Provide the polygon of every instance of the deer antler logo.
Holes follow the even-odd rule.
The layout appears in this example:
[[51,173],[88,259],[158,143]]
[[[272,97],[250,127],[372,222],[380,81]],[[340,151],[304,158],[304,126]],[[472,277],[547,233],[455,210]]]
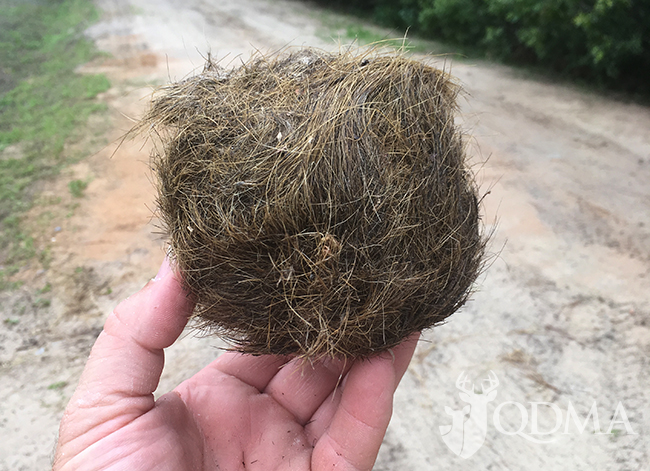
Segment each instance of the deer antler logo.
[[[494,371],[490,371],[487,378],[481,382],[481,393],[475,393],[474,384],[470,382],[465,372],[461,373],[456,382],[456,387],[461,391],[459,395],[460,399],[468,404],[460,410],[454,410],[445,406],[446,413],[452,416],[452,424],[439,427],[443,440],[455,454],[463,458],[467,458],[473,455],[484,443],[487,430],[487,403],[493,401],[497,393],[496,389],[500,383]],[[485,387],[486,382],[490,384]],[[471,387],[466,386],[471,383]]]

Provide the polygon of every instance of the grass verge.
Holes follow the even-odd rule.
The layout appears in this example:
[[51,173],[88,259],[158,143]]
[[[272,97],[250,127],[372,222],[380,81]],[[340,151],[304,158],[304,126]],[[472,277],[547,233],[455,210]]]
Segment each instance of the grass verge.
[[57,174],[61,168],[75,160],[75,156],[65,153],[65,143],[91,114],[105,109],[105,105],[97,102],[96,96],[110,87],[108,79],[102,75],[80,75],[75,69],[98,55],[90,41],[82,33],[99,14],[90,0],[43,0],[28,3],[20,0],[0,0],[0,289],[10,287],[7,277],[16,272],[19,267],[35,255],[33,239],[21,227],[21,219],[32,204],[33,195],[38,191],[38,181]]
[[412,37],[408,32],[374,24],[361,16],[351,12],[334,8],[328,9],[320,6],[314,16],[322,26],[316,31],[316,35],[326,41],[337,41],[342,44],[353,42],[361,46],[377,44],[383,47],[398,49],[403,49],[408,52],[437,55],[448,55],[456,57],[462,57],[458,53],[463,51],[452,52],[452,48],[442,43],[426,39]]

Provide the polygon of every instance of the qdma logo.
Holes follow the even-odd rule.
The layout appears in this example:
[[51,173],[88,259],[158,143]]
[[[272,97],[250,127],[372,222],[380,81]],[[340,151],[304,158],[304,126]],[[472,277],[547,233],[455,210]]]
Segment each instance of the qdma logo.
[[467,458],[473,455],[484,443],[487,430],[487,404],[495,399],[499,382],[495,373],[490,371],[487,378],[481,382],[481,393],[475,393],[473,382],[469,388],[470,381],[465,373],[461,373],[456,382],[456,386],[460,391],[459,396],[461,400],[467,403],[461,410],[454,410],[446,406],[444,411],[452,417],[452,424],[439,427],[444,442],[455,454],[463,458]]
[[[511,401],[505,401],[496,406],[492,418],[493,425],[498,432],[507,436],[517,436],[536,444],[547,444],[559,440],[562,436],[576,433],[581,434],[587,430],[591,435],[619,435],[625,428],[625,434],[636,435],[632,427],[622,403],[618,401],[606,433],[601,431],[597,403],[595,399],[585,417],[581,417],[569,400],[565,413],[556,403],[544,402],[529,402],[530,410],[522,403]],[[451,418],[452,424],[439,427],[443,440],[452,452],[465,459],[470,457],[479,450],[485,441],[488,424],[487,405],[496,398],[499,381],[494,371],[490,371],[480,384],[480,392],[476,391],[475,386],[463,371],[456,381],[460,399],[467,404],[460,411],[445,407],[445,411]],[[517,429],[507,430],[501,423],[501,410],[507,407],[517,409],[521,420]],[[543,412],[547,417],[545,423],[555,423],[544,431],[538,421]],[[590,420],[593,427],[587,427]]]

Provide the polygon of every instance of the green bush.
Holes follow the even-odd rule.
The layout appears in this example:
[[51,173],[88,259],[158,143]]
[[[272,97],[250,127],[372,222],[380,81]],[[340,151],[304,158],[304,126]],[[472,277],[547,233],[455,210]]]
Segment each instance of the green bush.
[[327,1],[354,13],[371,13],[377,22],[402,29],[408,28],[422,35],[454,43],[481,51],[490,57],[508,61],[544,66],[561,74],[612,88],[650,94],[650,24],[650,3],[646,0],[370,0]]
[[[630,0],[487,0],[488,10],[492,19],[483,41],[486,49],[500,55],[506,43],[510,49],[505,56],[507,58],[516,48],[529,50],[531,61],[551,67],[560,72],[605,84],[614,85],[621,78],[631,85],[629,76],[624,78],[624,72],[637,75],[637,86],[642,86],[647,77],[650,52],[647,41],[645,46],[642,31],[650,30],[650,6],[643,6]],[[634,63],[640,68],[634,71]]]
[[417,28],[427,35],[466,45],[472,45],[479,44],[485,35],[485,31],[491,22],[487,4],[482,0],[422,0],[420,4],[421,8],[418,18]]

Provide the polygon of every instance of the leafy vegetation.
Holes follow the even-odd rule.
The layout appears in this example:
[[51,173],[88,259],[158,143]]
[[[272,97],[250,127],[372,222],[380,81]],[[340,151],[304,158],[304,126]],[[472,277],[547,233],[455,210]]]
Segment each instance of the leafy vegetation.
[[402,49],[412,52],[431,53],[442,54],[448,52],[440,43],[420,37],[416,38],[406,34],[406,30],[400,33],[394,32],[387,32],[385,28],[360,19],[354,15],[338,14],[332,11],[319,11],[317,18],[322,27],[315,33],[321,38],[327,41],[335,40],[353,41],[361,45],[376,44],[397,49]]
[[45,0],[30,2],[15,0],[0,0],[0,288],[7,274],[15,270],[17,264],[35,254],[34,244],[31,238],[21,230],[21,216],[31,205],[35,181],[54,175],[73,158],[64,151],[64,146],[79,126],[85,123],[90,114],[105,108],[93,98],[111,86],[104,75],[83,75],[75,72],[76,68],[97,55],[91,43],[83,37],[83,30],[98,16],[91,0]]
[[542,66],[562,75],[583,80],[602,86],[650,95],[650,25],[650,3],[636,0],[356,0],[335,0],[321,3],[337,6],[357,14],[371,15],[378,23],[402,29],[408,28],[424,36],[453,42],[463,47],[471,47],[493,58],[514,62]]

